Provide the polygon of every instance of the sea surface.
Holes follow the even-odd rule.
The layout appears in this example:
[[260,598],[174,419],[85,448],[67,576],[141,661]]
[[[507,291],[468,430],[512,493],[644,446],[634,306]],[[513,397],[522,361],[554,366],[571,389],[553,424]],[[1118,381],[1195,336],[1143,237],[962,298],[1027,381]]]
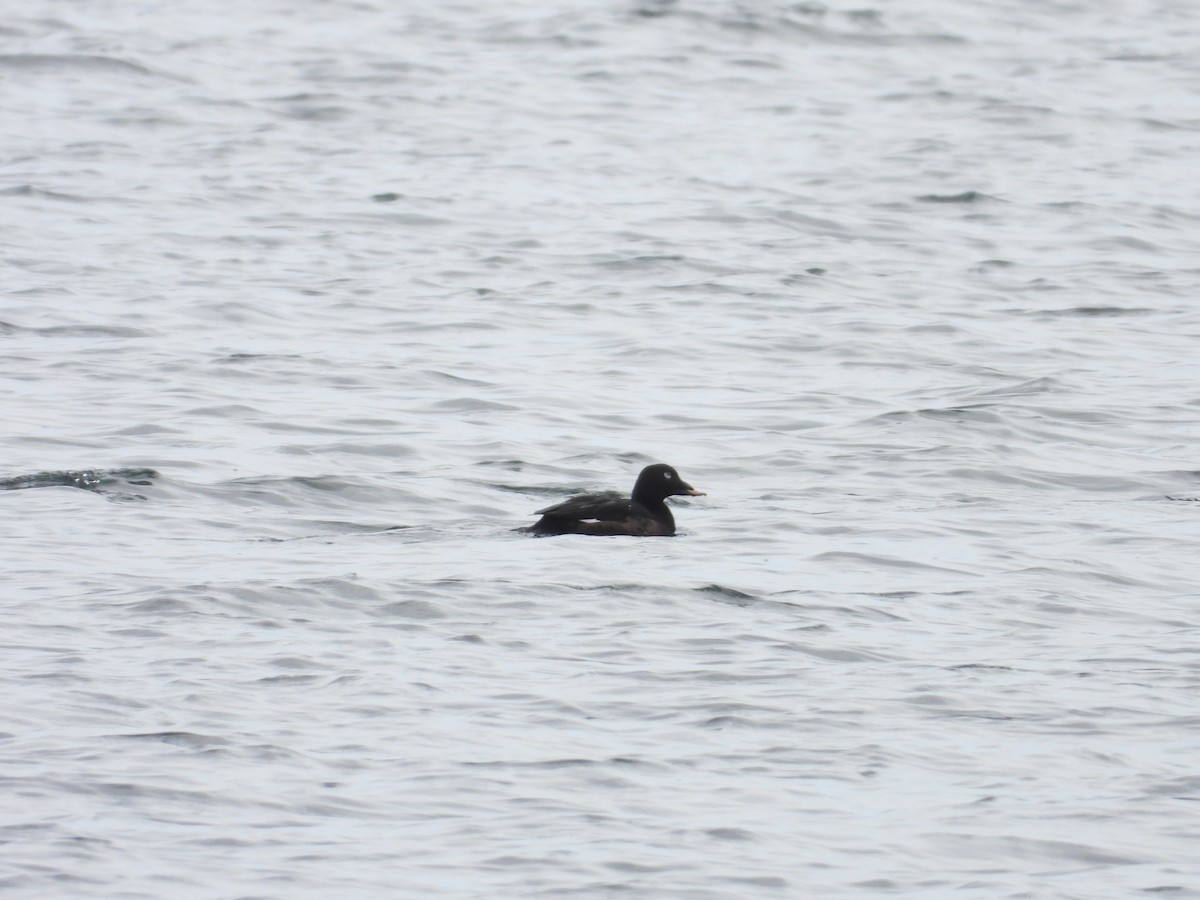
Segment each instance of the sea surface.
[[[1193,0],[802,2],[711,0],[115,2],[10,4],[0,26],[0,890],[6,898],[1057,898],[1200,897],[1200,10]],[[674,500],[676,538],[528,537],[532,511],[582,491],[626,490],[650,462],[668,462],[707,496]]]

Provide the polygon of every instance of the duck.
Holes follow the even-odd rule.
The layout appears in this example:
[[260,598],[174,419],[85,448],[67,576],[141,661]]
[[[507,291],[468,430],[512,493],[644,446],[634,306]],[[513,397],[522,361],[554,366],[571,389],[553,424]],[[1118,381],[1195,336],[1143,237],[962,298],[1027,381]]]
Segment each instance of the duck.
[[676,531],[673,515],[664,501],[669,496],[706,496],[703,492],[686,483],[672,466],[660,463],[647,466],[640,472],[629,499],[621,498],[612,493],[580,495],[537,511],[542,518],[532,525],[519,530],[537,535],[577,534],[603,536],[621,535],[638,536],[674,536]]

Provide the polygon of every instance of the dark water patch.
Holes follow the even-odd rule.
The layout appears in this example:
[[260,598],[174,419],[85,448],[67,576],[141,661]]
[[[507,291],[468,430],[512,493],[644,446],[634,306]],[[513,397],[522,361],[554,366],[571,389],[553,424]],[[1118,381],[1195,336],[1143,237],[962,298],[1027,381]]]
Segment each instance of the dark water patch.
[[1018,861],[1043,860],[1050,864],[1081,863],[1088,865],[1126,866],[1144,863],[1144,859],[1107,851],[1090,845],[1064,841],[1021,837],[1006,835],[977,835],[961,833],[957,834],[931,834],[926,836],[932,841],[943,843],[949,850],[963,856],[974,857],[998,864],[1006,860]]
[[0,479],[0,490],[14,490],[66,486],[101,493],[109,493],[115,488],[126,486],[150,486],[159,475],[158,471],[147,468],[119,468],[115,469],[102,469],[49,471]]
[[1007,672],[1016,671],[1013,667],[1008,666],[977,663],[966,663],[944,667],[949,671],[962,671],[971,670],[994,671],[1003,671]]
[[371,214],[372,218],[378,221],[408,228],[429,228],[453,225],[453,220],[419,213],[400,213],[385,213]]
[[793,643],[789,649],[815,658],[833,662],[852,663],[880,663],[889,661],[894,658],[883,654],[858,650],[821,647]]
[[79,337],[120,338],[125,339],[148,338],[155,336],[155,332],[130,326],[108,325],[76,324],[72,325],[53,326],[46,328],[35,329],[34,333],[44,337],[54,338],[63,337]]
[[0,54],[0,68],[30,74],[52,73],[57,74],[66,73],[86,75],[113,74],[152,76],[180,80],[142,65],[117,58],[97,55],[51,54]]
[[580,592],[594,592],[628,594],[635,593],[656,592],[657,590],[654,586],[643,583],[631,583],[611,583],[592,585],[579,585],[561,584],[552,586]]
[[515,412],[520,411],[520,407],[509,404],[471,397],[439,401],[433,404],[431,408],[443,412],[465,413],[484,412]]
[[[396,459],[413,456],[418,453],[417,448],[407,444],[381,442],[377,443],[367,440],[359,442],[340,442],[326,445],[322,447],[320,453],[331,452],[379,458]],[[313,452],[311,447],[303,448],[299,447],[289,448],[281,445],[280,452],[287,452],[292,449],[298,452]]]
[[482,388],[496,388],[494,382],[470,378],[461,375],[443,371],[433,370],[427,370],[421,373],[434,382],[465,385]]
[[730,715],[721,715],[698,721],[695,723],[697,727],[720,731],[737,727],[755,731],[765,729],[785,727],[794,727],[791,721],[775,723],[766,723],[760,720]]
[[231,742],[224,738],[179,731],[140,733],[121,735],[115,735],[115,737],[131,740],[159,742],[192,749],[203,750],[221,746],[228,746]]
[[1001,386],[971,392],[971,396],[988,397],[1025,396],[1064,391],[1067,385],[1061,380],[1056,378],[1043,376]]
[[315,683],[319,678],[319,676],[313,675],[277,675],[273,676],[265,676],[255,680],[259,684],[294,685],[307,685]]
[[1161,118],[1147,117],[1140,119],[1141,124],[1150,131],[1179,132],[1191,132],[1200,131],[1200,119],[1186,119],[1169,121]]
[[293,656],[281,656],[270,660],[269,664],[278,668],[289,669],[303,669],[322,668],[319,664],[310,659],[303,659]]
[[1131,51],[1109,55],[1101,57],[1106,61],[1131,62],[1173,62],[1178,61],[1183,62],[1188,60],[1188,56],[1172,53],[1152,53]]
[[642,0],[636,3],[630,11],[632,15],[644,18],[659,18],[678,11],[678,0]]
[[324,123],[329,122],[339,122],[353,114],[349,107],[329,104],[331,105],[296,105],[287,107],[277,112],[281,117],[300,121]]
[[91,198],[53,191],[26,184],[7,188],[0,190],[0,197],[33,197],[74,202],[86,202]]
[[[479,466],[491,468],[504,469],[510,472],[524,472],[529,464],[523,460],[480,460],[475,462],[475,466]],[[513,486],[504,486],[497,484],[500,490],[518,490]]]
[[1048,318],[1063,317],[1093,318],[1108,318],[1152,315],[1160,311],[1144,307],[1092,306],[1081,306],[1069,308],[1029,311],[1029,314],[1039,315]]
[[1091,246],[1102,253],[1115,251],[1130,250],[1159,254],[1165,248],[1148,240],[1126,236],[1102,238],[1091,242]]
[[993,404],[980,403],[967,405],[957,405],[938,408],[925,408],[916,410],[915,414],[920,417],[934,419],[948,419],[957,423],[991,424],[996,425],[1006,424],[1008,417]]
[[196,605],[189,601],[166,597],[156,597],[126,604],[125,609],[130,612],[140,614],[169,615],[177,615],[197,613]]
[[161,628],[137,627],[132,627],[128,628],[114,628],[110,633],[116,636],[135,638],[139,640],[160,640],[169,636],[169,632],[165,629]]
[[641,271],[666,266],[670,268],[671,264],[685,262],[688,258],[679,254],[668,254],[664,255],[645,255],[621,258],[600,259],[595,261],[595,265],[602,268],[616,270],[636,270]]
[[969,271],[976,273],[984,273],[992,271],[1004,270],[1012,268],[1018,264],[1010,260],[998,259],[990,259],[980,261],[980,262]]
[[[677,278],[691,278],[696,273],[709,276],[726,277],[738,274],[741,270],[680,254],[648,254],[623,257],[590,257],[589,264],[606,272],[627,275],[632,280],[642,277],[655,276]],[[611,289],[602,282],[596,289],[607,292]],[[672,285],[662,285],[665,290]],[[707,290],[713,290],[708,286],[703,286]]]
[[446,618],[446,614],[439,605],[421,600],[403,600],[384,604],[372,610],[373,614],[381,618],[399,618],[425,621]]
[[1162,886],[1149,887],[1141,889],[1144,893],[1157,894],[1187,893],[1200,894],[1200,893],[1181,885],[1164,885]]
[[750,841],[755,839],[755,835],[751,832],[744,829],[732,827],[719,827],[705,830],[704,834],[716,840],[727,841]]
[[112,430],[110,434],[115,436],[136,437],[159,435],[179,435],[186,434],[186,430],[157,423],[139,423]]
[[930,194],[918,196],[915,199],[921,202],[944,204],[968,204],[998,199],[991,196],[975,190],[970,190],[955,194]]
[[263,585],[252,590],[236,586],[230,589],[232,593],[244,600],[267,602],[290,609],[300,601],[306,604],[327,603],[331,600],[341,601],[345,605],[357,605],[380,602],[383,596],[381,591],[352,577],[340,578],[327,578],[305,579],[294,584],[281,584]]
[[300,354],[280,354],[245,352],[234,352],[216,358],[211,361],[217,364],[236,364],[260,361],[293,360],[302,360],[309,361],[311,357]]
[[42,673],[38,673],[21,675],[22,680],[31,681],[43,681],[64,684],[68,683],[87,684],[91,684],[93,680],[86,676],[60,672],[56,673]]
[[568,757],[529,761],[503,760],[463,761],[462,765],[469,768],[506,769],[523,769],[546,770],[584,768],[613,765],[664,770],[666,767],[658,763],[629,756],[615,756],[606,758]]
[[802,3],[786,8],[787,12],[780,14],[772,10],[760,12],[756,8],[741,6],[734,15],[723,12],[716,15],[698,14],[697,19],[711,19],[713,25],[729,31],[768,35],[775,40],[786,41],[800,38],[817,46],[837,46],[841,45],[895,47],[956,45],[966,43],[966,38],[948,33],[897,33],[890,30],[881,12],[870,7],[838,12],[839,24],[830,23],[823,4]]
[[153,336],[153,332],[128,326],[76,324],[41,327],[25,327],[9,323],[3,323],[0,333],[26,333],[50,338],[61,337],[94,337],[139,338]]
[[718,584],[711,584],[706,586],[693,589],[698,593],[726,603],[738,606],[748,606],[757,601],[759,598],[730,587],[723,586]]
[[1166,796],[1195,801],[1200,800],[1200,776],[1189,775],[1170,778],[1155,783],[1146,787],[1142,792],[1147,796]]
[[[817,234],[842,236],[847,235],[849,231],[845,225],[836,221],[803,214],[787,209],[764,210],[772,220],[784,222],[806,232],[811,232]],[[809,273],[813,273],[813,269],[808,269]]]

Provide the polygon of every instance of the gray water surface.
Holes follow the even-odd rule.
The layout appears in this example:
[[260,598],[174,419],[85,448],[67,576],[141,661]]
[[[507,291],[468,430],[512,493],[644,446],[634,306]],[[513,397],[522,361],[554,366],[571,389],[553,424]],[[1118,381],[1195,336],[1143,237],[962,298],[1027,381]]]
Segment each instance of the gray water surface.
[[[76,5],[34,0],[0,27],[0,259],[0,447],[0,886],[6,897],[1037,897],[1200,897],[1200,576],[1195,569],[1200,527],[1200,14],[1190,2],[844,4],[676,0],[407,4],[297,0],[223,8],[192,2]],[[667,461],[707,496],[674,501],[675,539],[524,536],[532,511],[577,492],[629,488],[642,466]]]

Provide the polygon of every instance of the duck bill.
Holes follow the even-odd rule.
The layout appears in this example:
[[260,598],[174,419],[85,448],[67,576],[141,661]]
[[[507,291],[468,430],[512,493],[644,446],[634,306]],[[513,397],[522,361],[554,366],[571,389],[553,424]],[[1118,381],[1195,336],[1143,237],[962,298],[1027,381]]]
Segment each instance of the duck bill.
[[686,486],[684,492],[687,496],[706,496],[705,492],[700,491],[689,486]]

